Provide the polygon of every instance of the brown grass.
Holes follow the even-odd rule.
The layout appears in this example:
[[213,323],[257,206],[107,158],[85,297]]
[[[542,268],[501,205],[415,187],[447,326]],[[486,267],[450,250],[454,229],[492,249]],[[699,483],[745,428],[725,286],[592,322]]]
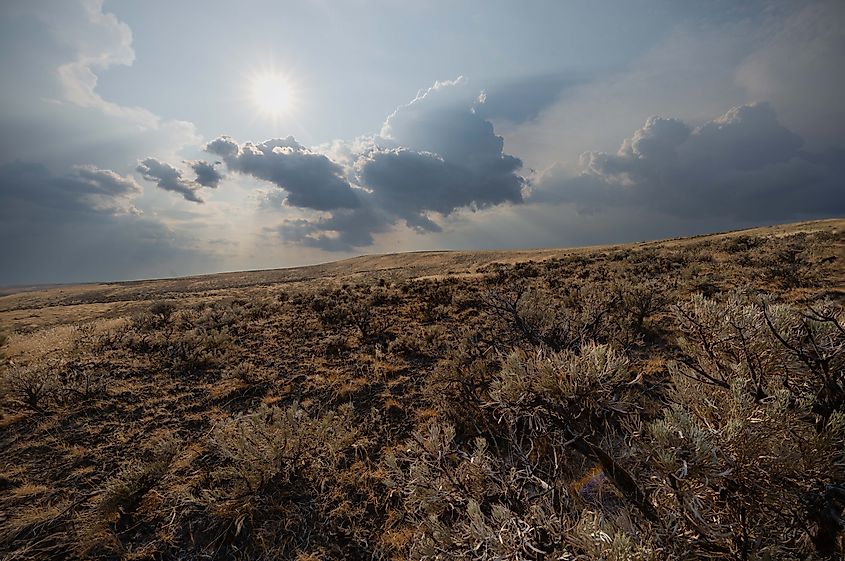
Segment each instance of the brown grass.
[[[432,252],[370,256],[308,267],[126,283],[50,287],[0,296],[0,331],[9,335],[0,353],[0,559],[280,559],[529,558],[642,559],[789,558],[824,559],[843,554],[841,532],[824,546],[823,523],[811,517],[813,499],[841,513],[845,503],[812,487],[845,485],[844,474],[820,460],[786,472],[769,460],[757,460],[767,477],[783,477],[804,495],[778,480],[770,493],[750,484],[753,473],[738,473],[745,452],[732,441],[717,443],[736,466],[721,493],[763,505],[761,512],[785,528],[782,536],[765,534],[766,526],[748,511],[734,512],[705,484],[688,475],[689,494],[728,526],[702,522],[672,501],[683,492],[657,484],[665,475],[648,454],[687,446],[654,423],[686,423],[683,412],[668,414],[683,390],[706,396],[714,408],[732,403],[721,388],[689,389],[674,377],[684,361],[702,360],[679,314],[704,294],[725,307],[740,292],[776,305],[842,307],[845,297],[845,220],[829,220],[639,244],[524,251]],[[808,456],[845,442],[817,427],[821,416],[836,423],[842,407],[822,396],[817,403],[835,405],[808,425],[760,406],[772,428],[802,435]],[[606,379],[598,369],[585,387],[589,351],[606,348],[625,366]],[[34,408],[18,392],[23,370],[42,373],[51,383]],[[817,389],[800,364],[789,363],[802,396]],[[606,499],[577,492],[594,478],[611,487]],[[541,372],[546,359],[560,376],[574,360],[580,370],[554,380]],[[426,443],[432,427],[454,430],[446,441]],[[564,408],[578,423],[553,425]],[[781,356],[773,339],[759,356]],[[531,497],[554,497],[555,513]],[[609,465],[623,466],[632,479],[609,473]],[[843,348],[834,348],[830,364],[839,369]],[[497,545],[486,540],[488,528],[499,528]],[[524,362],[527,379],[508,373]],[[686,395],[685,408],[705,407]],[[553,487],[544,490],[536,478],[547,477]],[[590,541],[602,531],[611,542]],[[436,494],[420,482],[441,485]]]

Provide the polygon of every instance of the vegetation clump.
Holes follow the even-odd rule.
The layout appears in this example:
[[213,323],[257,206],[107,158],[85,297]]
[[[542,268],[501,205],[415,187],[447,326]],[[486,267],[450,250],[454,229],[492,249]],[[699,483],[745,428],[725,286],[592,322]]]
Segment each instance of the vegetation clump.
[[592,250],[560,252],[542,261],[480,261],[460,274],[423,275],[394,269],[239,289],[146,290],[86,322],[59,321],[42,329],[10,331],[0,374],[0,557],[7,559],[237,559],[715,560],[836,560],[845,553],[845,271],[840,260],[845,242],[837,223],[759,231]]

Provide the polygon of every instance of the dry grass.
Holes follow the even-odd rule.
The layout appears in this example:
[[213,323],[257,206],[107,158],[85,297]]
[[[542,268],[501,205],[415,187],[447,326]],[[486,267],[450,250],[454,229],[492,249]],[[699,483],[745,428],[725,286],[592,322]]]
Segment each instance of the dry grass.
[[129,283],[52,287],[0,296],[0,362],[0,559],[716,559],[834,559],[842,555],[843,539],[834,519],[845,509],[845,401],[825,379],[842,380],[843,340],[836,330],[845,298],[845,220],[831,220],[641,244],[558,250],[417,253],[366,257],[310,267]]

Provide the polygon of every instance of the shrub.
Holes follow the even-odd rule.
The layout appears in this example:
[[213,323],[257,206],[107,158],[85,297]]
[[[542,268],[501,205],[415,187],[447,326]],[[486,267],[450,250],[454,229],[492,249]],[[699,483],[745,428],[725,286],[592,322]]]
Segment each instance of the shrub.
[[757,248],[765,244],[768,240],[762,236],[739,235],[726,239],[721,245],[725,252],[732,253],[746,252],[752,249]]
[[684,355],[681,359],[679,372],[701,382],[730,390],[733,379],[741,375],[747,380],[745,390],[757,401],[765,400],[785,388],[795,400],[812,399],[813,411],[823,425],[832,413],[845,408],[845,334],[842,310],[830,302],[819,303],[802,312],[791,306],[772,304],[763,299],[756,299],[744,293],[733,293],[723,303],[698,295],[676,307],[676,315],[681,336],[678,343]]
[[296,405],[286,408],[263,406],[251,413],[239,416],[218,426],[212,436],[214,446],[222,461],[214,476],[215,486],[204,493],[200,498],[208,517],[205,536],[209,547],[220,548],[244,549],[249,558],[286,558],[308,543],[308,528],[323,527],[320,521],[327,517],[331,506],[320,502],[321,496],[341,467],[351,457],[358,434],[350,405],[314,418]]
[[[385,462],[386,486],[403,499],[404,514],[413,521],[414,537],[408,546],[410,559],[521,559],[555,551],[554,540],[559,540],[562,534],[562,521],[554,512],[550,497],[539,493],[534,502],[520,492],[520,488],[529,492],[543,482],[526,471],[508,470],[490,453],[486,439],[477,437],[467,449],[458,444],[452,426],[435,424],[414,435],[399,455],[388,455]],[[527,499],[518,511],[509,508],[509,497]]]
[[181,446],[178,439],[172,438],[153,443],[152,457],[145,461],[133,461],[123,466],[118,474],[109,481],[98,498],[96,507],[99,514],[104,520],[114,522],[115,517],[125,518],[133,513],[144,495],[149,491],[164,477]]
[[58,378],[59,385],[58,392],[65,401],[76,399],[86,400],[105,395],[108,383],[107,372],[101,367],[71,363],[63,368]]
[[769,278],[779,283],[780,287],[786,289],[813,286],[818,282],[818,265],[814,262],[805,236],[796,235],[779,241],[768,258],[764,263],[765,270]]
[[226,331],[209,331],[201,328],[197,328],[181,333],[160,350],[160,355],[173,373],[188,375],[196,374],[225,365],[234,353],[235,347],[232,336]]
[[462,331],[451,349],[446,352],[445,361],[435,369],[425,387],[425,391],[445,417],[463,433],[477,435],[483,432],[481,428],[487,423],[487,417],[481,408],[486,401],[489,388],[500,362],[495,348],[497,343],[496,334],[476,329],[467,328]]
[[665,309],[667,302],[665,283],[657,279],[652,279],[630,285],[623,285],[618,287],[619,297],[629,324],[636,333],[642,333],[644,326],[645,320],[655,314]]
[[176,306],[172,302],[158,301],[152,304],[149,309],[149,313],[155,318],[156,324],[160,326],[168,323],[176,310]]
[[504,323],[515,338],[531,345],[542,346],[557,352],[568,349],[575,350],[584,342],[592,340],[609,341],[617,327],[610,323],[612,313],[618,305],[618,296],[611,291],[595,285],[587,284],[571,286],[559,296],[545,289],[529,287],[521,283],[509,290],[502,290],[488,293],[485,299],[485,308],[492,315]]
[[327,356],[331,356],[340,357],[347,353],[351,348],[347,337],[339,334],[333,334],[325,337],[322,341],[325,347],[325,352]]
[[446,337],[446,330],[441,326],[435,325],[420,328],[411,332],[402,333],[389,343],[387,350],[388,352],[402,355],[408,358],[421,358],[440,354],[443,350]]
[[662,517],[695,533],[701,541],[684,545],[688,551],[717,551],[743,558],[764,553],[777,560],[809,556],[814,552],[827,559],[835,552],[840,529],[834,521],[843,508],[837,491],[845,480],[842,464],[845,436],[843,420],[843,351],[845,334],[841,327],[842,312],[828,303],[814,308],[810,315],[786,305],[774,305],[742,293],[733,293],[723,303],[697,296],[676,308],[682,333],[680,361],[671,367],[673,391],[669,396],[670,407],[646,428],[648,446],[641,456],[651,459],[651,481],[656,482],[655,495]]
[[[714,558],[831,559],[841,550],[841,522],[845,499],[845,416],[842,397],[844,336],[841,310],[829,302],[811,305],[806,311],[762,300],[749,293],[731,293],[720,302],[697,295],[675,309],[680,334],[677,361],[669,363],[669,378],[661,390],[662,408],[646,416],[643,397],[631,384],[630,360],[615,347],[585,340],[578,349],[555,353],[543,347],[512,351],[489,377],[486,390],[477,393],[476,436],[440,422],[419,433],[387,462],[388,484],[402,496],[404,511],[415,531],[407,550],[412,558],[522,559],[533,553],[568,559],[583,555],[624,559],[710,559]],[[598,479],[609,487],[601,497],[590,496],[588,490]]]
[[248,361],[243,361],[232,368],[225,370],[223,377],[237,380],[244,384],[251,385],[256,383],[261,376],[259,368],[253,363]]
[[[417,531],[409,550],[412,558],[522,559],[539,554],[559,558],[576,554],[568,530],[576,515],[570,489],[573,474],[584,461],[600,465],[624,498],[650,518],[655,517],[645,492],[604,446],[613,440],[614,425],[633,409],[634,393],[625,389],[631,378],[626,357],[611,347],[587,342],[578,352],[514,351],[507,356],[482,397],[485,403],[479,410],[488,417],[485,436],[468,439],[448,424],[431,424],[427,433],[418,433],[403,446],[403,452],[387,459],[388,485],[402,495],[405,514],[411,518]],[[581,458],[581,464],[572,457],[574,453]]]
[[55,398],[59,382],[54,370],[50,365],[36,366],[24,366],[12,365],[5,370],[0,381],[0,391],[21,406],[36,412],[43,412],[51,399]]
[[798,403],[782,388],[763,400],[755,400],[749,389],[755,383],[740,371],[734,371],[728,389],[708,382],[693,381],[677,372],[673,374],[674,391],[670,405],[660,418],[647,425],[638,458],[644,462],[640,478],[650,483],[652,497],[663,523],[697,537],[677,549],[677,554],[705,556],[714,554],[738,558],[748,558],[763,555],[776,559],[806,558],[814,550],[824,558],[833,554],[839,529],[830,527],[830,513],[842,510],[831,497],[826,498],[818,489],[841,486],[843,473],[840,464],[845,443],[845,418],[838,411],[819,432],[804,420],[811,410],[808,401]]
[[485,308],[507,326],[513,335],[527,343],[534,345],[544,345],[556,351],[573,345],[577,336],[573,331],[561,306],[546,292],[520,284],[512,289],[488,292],[484,299]]
[[[16,558],[394,559],[736,561],[840,560],[845,544],[845,322],[838,286],[840,260],[818,260],[839,250],[840,235],[821,248],[815,235],[754,241],[669,244],[573,255],[545,263],[517,266],[498,264],[442,280],[410,280],[394,287],[367,273],[352,273],[360,281],[337,288],[335,279],[290,283],[288,303],[278,302],[279,287],[251,288],[233,299],[211,285],[190,297],[196,304],[147,305],[137,317],[46,329],[14,336],[15,363],[3,363],[3,404],[17,410],[1,419],[5,463],[0,474],[1,550]],[[786,287],[768,272],[780,250],[794,246],[814,272],[800,289],[767,295],[732,286]],[[183,457],[147,444],[151,435],[175,429],[189,444]],[[79,398],[97,400],[49,415],[29,415],[17,409],[52,411]],[[113,300],[112,288],[85,297],[86,301]],[[51,311],[33,324],[59,317]],[[228,415],[261,404],[245,415]],[[208,371],[189,380],[177,376]]]
[[326,305],[319,313],[321,321],[327,326],[351,326],[357,328],[361,340],[365,342],[381,342],[385,335],[386,327],[383,320],[380,320],[374,310],[373,296],[367,296],[351,302],[338,302]]

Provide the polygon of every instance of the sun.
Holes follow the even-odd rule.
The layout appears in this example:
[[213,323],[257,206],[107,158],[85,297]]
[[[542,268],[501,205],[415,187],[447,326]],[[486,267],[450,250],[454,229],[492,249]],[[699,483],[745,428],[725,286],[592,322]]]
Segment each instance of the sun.
[[291,113],[296,104],[295,89],[291,80],[283,74],[275,72],[265,72],[255,76],[250,82],[250,97],[254,106],[261,114],[272,117],[277,118]]

